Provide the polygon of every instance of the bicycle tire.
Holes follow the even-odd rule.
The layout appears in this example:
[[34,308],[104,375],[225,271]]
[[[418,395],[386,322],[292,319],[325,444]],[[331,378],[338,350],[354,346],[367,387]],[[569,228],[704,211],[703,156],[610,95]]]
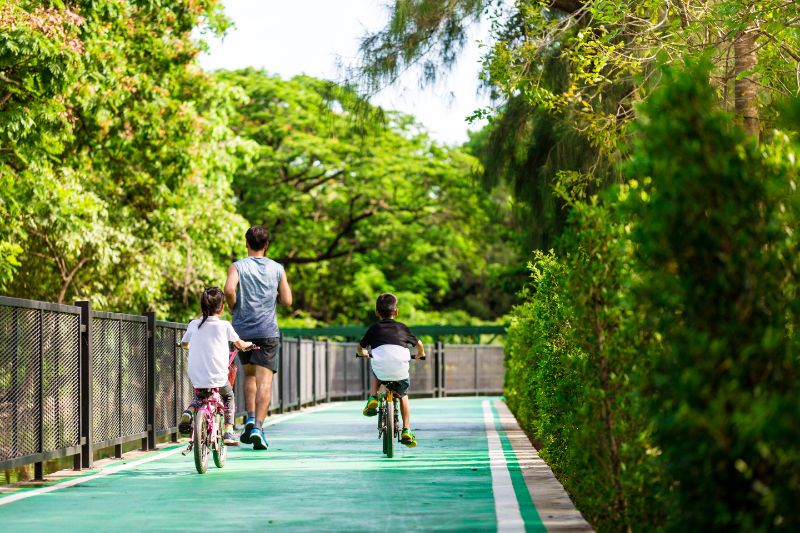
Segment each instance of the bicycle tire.
[[384,423],[386,413],[385,412],[385,402],[382,398],[380,401],[378,411],[378,428],[379,438],[382,443],[382,453],[386,454],[385,442],[383,436],[386,430]]
[[217,426],[219,429],[217,442],[215,443],[215,447],[212,452],[214,463],[218,468],[222,468],[225,466],[227,458],[227,446],[225,446],[223,437],[224,433],[223,428],[224,418],[220,415],[216,415]]
[[383,437],[384,445],[384,452],[388,458],[392,458],[394,453],[394,407],[392,403],[387,401],[386,404],[386,417],[385,428]]
[[208,465],[209,445],[208,440],[208,424],[206,418],[206,412],[199,410],[194,416],[193,444],[194,460],[196,469],[199,474],[207,473]]

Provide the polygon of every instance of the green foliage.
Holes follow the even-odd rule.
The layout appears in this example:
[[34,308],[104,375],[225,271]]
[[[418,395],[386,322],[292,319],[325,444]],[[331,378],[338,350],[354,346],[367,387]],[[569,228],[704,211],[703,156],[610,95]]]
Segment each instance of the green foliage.
[[637,327],[631,307],[630,286],[635,276],[633,251],[626,227],[616,207],[616,198],[612,196],[602,203],[595,196],[586,202],[574,202],[570,223],[558,246],[569,251],[559,258],[553,253],[538,253],[532,266],[532,283],[523,295],[528,301],[516,309],[508,336],[506,398],[522,424],[532,430],[540,444],[539,449],[589,521],[600,530],[622,531],[657,522],[663,515],[663,503],[653,488],[659,483],[660,469],[655,456],[648,420],[641,408],[637,385],[649,368],[649,359],[641,355],[653,343],[647,332]]
[[515,310],[508,341],[506,397],[522,423],[540,440],[543,454],[589,520],[601,530],[797,530],[796,496],[799,488],[798,375],[799,264],[797,228],[800,222],[797,145],[791,136],[775,132],[770,143],[760,146],[731,125],[731,116],[715,108],[715,90],[706,82],[708,69],[692,67],[685,71],[665,70],[663,87],[648,100],[636,129],[629,184],[573,203],[569,224],[559,243],[561,254],[537,255],[524,303]]
[[[572,171],[574,186],[595,192],[601,186],[622,182],[617,167],[626,157],[628,126],[636,116],[636,105],[660,84],[659,65],[681,64],[686,56],[704,55],[714,64],[708,75],[716,89],[718,104],[749,118],[752,133],[767,132],[779,116],[775,102],[799,92],[796,66],[800,53],[800,4],[783,0],[684,0],[668,3],[652,0],[519,0],[512,2],[397,0],[390,7],[391,18],[385,28],[366,37],[362,44],[359,69],[365,81],[362,86],[367,93],[382,83],[392,83],[403,70],[415,64],[422,65],[423,81],[432,81],[455,63],[455,55],[476,18],[491,19],[491,35],[482,45],[485,52],[480,80],[499,104],[491,108],[476,110],[471,118],[486,117],[493,119],[485,150],[478,154],[487,170],[483,174],[485,185],[506,184],[514,191],[520,230],[529,236],[528,244],[545,250],[553,246],[566,218],[562,199],[551,191],[561,171]],[[741,36],[753,37],[748,46],[735,46]]]
[[648,328],[664,336],[664,347],[643,387],[653,402],[648,405],[667,474],[673,482],[672,511],[680,515],[669,529],[738,528],[750,531],[800,528],[796,506],[800,485],[800,407],[796,401],[800,392],[798,351],[797,246],[798,208],[796,146],[790,146],[782,135],[760,149],[739,131],[730,127],[730,116],[713,108],[714,94],[710,86],[694,81],[706,72],[696,68],[683,75],[667,71],[668,89],[655,94],[642,109],[648,119],[640,125],[630,172],[654,177],[652,184],[630,200],[638,221],[635,237],[643,270],[638,302]]
[[372,321],[375,294],[388,290],[398,293],[405,318],[415,322],[447,320],[469,323],[472,315],[491,321],[508,309],[510,290],[496,294],[494,280],[503,280],[506,262],[514,265],[518,261],[505,220],[507,197],[486,194],[468,178],[478,162],[460,150],[434,143],[409,116],[386,112],[387,124],[354,120],[354,107],[361,104],[353,93],[332,90],[331,83],[302,76],[287,81],[250,69],[241,71],[217,73],[220,79],[244,89],[250,99],[238,105],[237,133],[256,145],[254,161],[234,174],[234,188],[240,200],[240,211],[250,223],[265,223],[274,233],[269,255],[288,267],[298,309],[321,322],[346,323]]
[[235,212],[229,176],[241,162],[246,144],[236,139],[227,125],[228,114],[241,93],[218,83],[193,64],[199,50],[191,31],[205,23],[224,29],[216,1],[155,3],[105,1],[42,6],[26,2],[3,5],[0,17],[0,62],[6,82],[0,89],[0,141],[0,180],[9,186],[3,188],[0,214],[14,222],[0,231],[0,273],[4,291],[19,297],[63,301],[89,297],[98,307],[140,312],[151,305],[170,318],[183,318],[195,312],[188,298],[206,283],[219,284],[234,243],[238,243],[245,223]]
[[65,302],[87,298],[100,308],[138,312],[153,306],[162,316],[181,320],[197,314],[196,296],[204,285],[222,285],[230,259],[244,253],[243,236],[248,224],[267,223],[276,238],[270,253],[287,265],[295,291],[294,323],[371,321],[374,296],[387,289],[399,293],[406,318],[413,321],[494,321],[508,309],[517,286],[504,274],[519,263],[508,222],[508,195],[499,191],[487,196],[469,177],[478,163],[463,151],[434,143],[409,116],[379,111],[346,87],[306,77],[285,81],[254,71],[212,74],[200,71],[195,60],[203,45],[193,37],[206,31],[223,32],[228,25],[216,0],[162,2],[104,1],[84,2],[3,2],[0,7],[0,188],[0,214],[8,223],[0,227],[0,291],[18,297]]

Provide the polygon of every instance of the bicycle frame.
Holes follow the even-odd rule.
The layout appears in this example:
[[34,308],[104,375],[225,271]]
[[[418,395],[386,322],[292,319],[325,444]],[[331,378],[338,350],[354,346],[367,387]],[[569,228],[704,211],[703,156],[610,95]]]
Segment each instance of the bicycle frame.
[[386,392],[379,394],[378,425],[378,438],[383,440],[383,453],[390,458],[394,456],[394,439],[399,441],[401,436],[399,414],[399,400],[393,391],[382,386]]
[[[217,388],[211,389],[194,389],[194,393],[202,401],[195,413],[195,421],[201,418],[207,422],[202,441],[196,437],[197,424],[193,424],[189,444],[182,454],[185,455],[194,451],[196,468],[200,474],[205,473],[207,466],[208,452],[213,452],[215,464],[220,468],[224,465],[226,453],[221,438],[221,425],[224,414],[224,404]],[[201,449],[195,449],[196,443],[200,445]]]

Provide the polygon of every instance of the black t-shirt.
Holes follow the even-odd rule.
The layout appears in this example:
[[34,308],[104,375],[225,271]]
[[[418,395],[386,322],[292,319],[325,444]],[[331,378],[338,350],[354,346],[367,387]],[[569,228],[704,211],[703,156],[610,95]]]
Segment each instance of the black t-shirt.
[[405,324],[396,321],[392,319],[383,319],[369,328],[360,342],[361,347],[370,347],[374,349],[382,345],[391,344],[406,347],[409,345],[416,346],[418,342],[417,338]]

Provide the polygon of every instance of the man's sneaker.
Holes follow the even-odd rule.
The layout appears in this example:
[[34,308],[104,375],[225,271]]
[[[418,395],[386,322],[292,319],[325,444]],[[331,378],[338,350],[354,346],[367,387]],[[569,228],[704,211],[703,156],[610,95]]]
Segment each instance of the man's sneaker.
[[192,429],[193,413],[188,410],[184,410],[181,417],[178,427],[179,432],[184,435],[190,434]]
[[268,443],[262,429],[256,429],[255,427],[250,435],[250,441],[253,445],[253,450],[266,450],[268,447]]
[[403,428],[401,436],[401,443],[408,447],[415,447],[417,444],[415,437],[411,431],[407,428]]
[[362,412],[364,416],[373,416],[377,415],[377,410],[379,402],[378,403],[378,398],[374,396],[370,396]]
[[245,422],[245,427],[241,434],[239,439],[241,443],[246,444],[251,444],[251,436],[255,426],[255,418],[247,418]]
[[224,432],[223,437],[224,445],[229,446],[238,446],[239,442],[231,432]]

